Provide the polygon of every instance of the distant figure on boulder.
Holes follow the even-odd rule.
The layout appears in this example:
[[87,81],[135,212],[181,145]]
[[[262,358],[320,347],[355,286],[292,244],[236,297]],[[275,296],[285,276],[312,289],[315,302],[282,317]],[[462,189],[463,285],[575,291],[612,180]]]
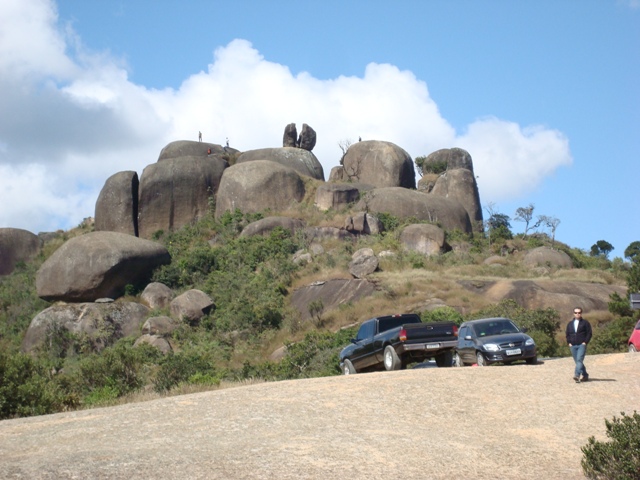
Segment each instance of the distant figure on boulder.
[[198,139],[199,140],[197,141],[202,142],[202,134],[199,130]]
[[212,151],[211,152],[211,148],[208,148],[207,153],[209,155],[211,155]]
[[227,136],[226,138],[226,148],[230,147],[229,146],[229,140]]

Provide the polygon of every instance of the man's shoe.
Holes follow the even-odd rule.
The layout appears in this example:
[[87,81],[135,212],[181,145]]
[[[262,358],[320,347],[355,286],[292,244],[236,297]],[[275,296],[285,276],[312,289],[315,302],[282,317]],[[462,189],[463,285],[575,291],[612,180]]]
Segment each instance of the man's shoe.
[[580,383],[580,378],[578,376],[574,376],[573,379],[576,383]]
[[582,376],[581,381],[584,382],[589,381],[589,375],[587,374]]

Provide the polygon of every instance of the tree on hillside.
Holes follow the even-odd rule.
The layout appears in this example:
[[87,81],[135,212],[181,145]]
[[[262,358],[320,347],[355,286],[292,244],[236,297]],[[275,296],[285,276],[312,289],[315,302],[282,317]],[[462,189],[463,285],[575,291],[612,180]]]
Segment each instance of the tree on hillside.
[[533,217],[534,205],[530,203],[528,207],[521,207],[516,210],[514,220],[519,221],[525,222],[525,228],[523,238],[526,238],[528,232],[530,227],[530,223]]
[[341,151],[342,151],[342,155],[340,161],[340,165],[343,165],[344,161],[344,158],[349,148],[352,144],[352,140],[347,138],[348,139],[343,139],[338,141],[338,145]]
[[591,246],[590,255],[593,257],[602,256],[606,258],[608,257],[608,255],[614,248],[610,243],[604,240],[598,240],[595,244]]
[[485,226],[490,246],[493,241],[500,239],[506,240],[514,238],[511,231],[510,217],[497,211],[494,203],[489,203],[485,208],[490,216],[485,222]]
[[555,242],[555,233],[558,227],[561,222],[558,218],[544,215],[539,215],[537,220],[536,226],[543,225],[547,227],[550,230],[552,239],[552,246]]
[[631,262],[636,263],[640,262],[640,241],[634,241],[625,249],[624,254],[625,258],[628,258]]

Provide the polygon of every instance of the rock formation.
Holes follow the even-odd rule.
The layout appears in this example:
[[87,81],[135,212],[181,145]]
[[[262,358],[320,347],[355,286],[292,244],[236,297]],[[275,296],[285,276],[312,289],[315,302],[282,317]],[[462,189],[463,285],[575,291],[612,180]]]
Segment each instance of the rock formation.
[[138,236],[138,195],[139,181],[137,173],[133,171],[123,171],[115,174],[108,178],[97,199],[95,209],[95,231],[112,231]]
[[374,185],[376,187],[402,187],[410,189],[416,189],[415,172],[412,159],[407,152],[395,144],[388,142],[371,140],[358,142],[350,146],[343,158],[343,166],[331,172],[331,177],[342,181],[357,182]]
[[294,123],[289,123],[285,128],[283,138],[283,147],[298,147],[298,138],[296,124]]
[[346,208],[351,204],[356,202],[360,199],[361,193],[374,189],[372,185],[353,183],[326,183],[319,186],[316,191],[315,206],[321,210],[326,211],[331,209],[338,210]]
[[0,276],[9,274],[14,271],[16,264],[30,260],[39,253],[42,243],[38,236],[26,230],[14,228],[0,228]]
[[317,136],[315,130],[309,126],[305,122],[303,124],[298,143],[299,148],[311,152],[315,146]]
[[426,256],[438,255],[451,249],[445,242],[445,232],[440,228],[431,224],[412,224],[404,228],[400,236],[400,242],[406,250],[413,251]]
[[116,232],[94,232],[69,239],[47,259],[38,271],[36,277],[36,287],[38,296],[49,301],[86,302],[105,297],[116,299],[123,294],[126,284],[136,285],[148,280],[154,268],[171,262],[170,256],[167,250],[161,245],[151,241]]
[[245,162],[229,167],[222,177],[217,194],[215,216],[219,217],[226,211],[234,211],[238,209],[245,213],[255,213],[270,209],[275,212],[285,211],[295,202],[301,202],[305,194],[305,185],[299,174],[294,170],[271,161],[257,160],[258,161]]
[[273,216],[275,217],[267,217],[249,224],[243,229],[240,235],[243,237],[259,235],[269,235],[275,228],[280,227],[293,233],[294,233],[298,230],[302,230],[305,226],[304,220],[287,217]]
[[323,166],[312,152],[298,148],[290,147],[283,147],[281,148],[266,148],[246,151],[239,155],[236,161],[236,165],[241,163],[258,160],[266,160],[274,162],[293,169],[299,173],[321,181],[325,181]]

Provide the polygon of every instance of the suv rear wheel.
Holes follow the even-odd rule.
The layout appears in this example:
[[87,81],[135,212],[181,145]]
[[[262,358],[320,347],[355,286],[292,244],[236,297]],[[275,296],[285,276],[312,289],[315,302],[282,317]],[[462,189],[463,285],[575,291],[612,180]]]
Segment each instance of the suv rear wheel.
[[398,370],[402,367],[402,363],[394,348],[391,346],[386,346],[384,352],[384,366],[387,371]]

